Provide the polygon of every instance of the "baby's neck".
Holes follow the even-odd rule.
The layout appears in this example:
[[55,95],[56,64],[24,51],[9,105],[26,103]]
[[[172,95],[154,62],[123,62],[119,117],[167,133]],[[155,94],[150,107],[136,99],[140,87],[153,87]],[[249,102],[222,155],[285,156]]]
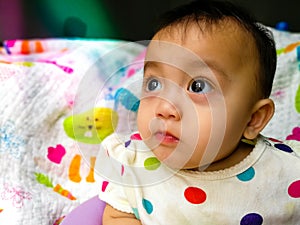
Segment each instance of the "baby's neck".
[[246,143],[240,142],[236,149],[228,156],[227,157],[213,163],[207,167],[204,171],[216,171],[221,170],[232,167],[233,166],[239,163],[249,155],[253,149],[254,146]]

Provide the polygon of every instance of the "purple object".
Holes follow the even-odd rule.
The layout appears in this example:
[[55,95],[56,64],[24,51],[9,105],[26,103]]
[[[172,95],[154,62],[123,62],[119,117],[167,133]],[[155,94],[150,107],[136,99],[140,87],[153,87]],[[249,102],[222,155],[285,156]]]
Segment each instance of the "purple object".
[[102,201],[97,197],[99,196],[96,196],[92,198],[79,205],[79,206],[70,212],[64,219],[60,225],[102,225],[102,216],[106,203]]

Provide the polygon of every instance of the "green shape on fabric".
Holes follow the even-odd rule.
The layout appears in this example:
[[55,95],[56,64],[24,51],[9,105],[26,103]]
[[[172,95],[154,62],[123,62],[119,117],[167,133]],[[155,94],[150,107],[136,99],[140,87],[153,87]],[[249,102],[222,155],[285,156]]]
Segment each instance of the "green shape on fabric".
[[45,185],[46,187],[53,188],[53,185],[49,177],[48,176],[41,173],[35,173],[36,179],[39,183]]
[[298,87],[297,93],[296,91],[295,102],[295,107],[297,112],[300,113],[300,84]]
[[276,51],[277,55],[279,55],[283,53],[284,53],[284,48],[280,48],[282,49],[277,49]]
[[147,158],[144,162],[144,167],[148,170],[156,170],[160,165],[161,164],[159,160],[155,157],[151,157]]
[[134,214],[137,219],[140,220],[140,215],[139,217],[138,209],[136,208],[132,208]]

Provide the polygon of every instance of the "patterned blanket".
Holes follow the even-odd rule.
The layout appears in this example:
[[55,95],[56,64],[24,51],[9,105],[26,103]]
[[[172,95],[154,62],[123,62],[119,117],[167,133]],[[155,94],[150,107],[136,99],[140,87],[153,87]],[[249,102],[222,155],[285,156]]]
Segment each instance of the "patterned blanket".
[[[99,187],[95,184],[93,166],[96,154],[93,152],[97,145],[113,129],[123,129],[121,123],[117,124],[121,113],[121,107],[128,111],[121,103],[117,110],[113,105],[115,92],[120,90],[120,84],[134,73],[136,64],[132,64],[143,51],[145,47],[141,45],[122,41],[108,40],[82,40],[47,39],[43,40],[29,40],[6,41],[0,55],[0,150],[0,225],[25,225],[58,224],[60,219],[83,201],[96,195]],[[90,128],[93,119],[97,121],[103,129],[99,131],[95,128]],[[115,127],[110,127],[109,118],[115,122]],[[122,100],[119,93],[118,101]],[[132,111],[132,118],[136,112]],[[92,92],[97,89],[101,92]]]

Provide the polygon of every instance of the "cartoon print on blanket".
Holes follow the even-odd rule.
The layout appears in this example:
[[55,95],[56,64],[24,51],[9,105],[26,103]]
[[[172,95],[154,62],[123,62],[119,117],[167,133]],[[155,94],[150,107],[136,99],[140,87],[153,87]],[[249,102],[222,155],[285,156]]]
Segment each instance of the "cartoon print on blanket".
[[135,112],[137,112],[139,105],[140,101],[139,100],[132,92],[125,88],[119,88],[116,92],[114,99],[115,99],[115,104],[114,108],[117,109],[119,104],[121,103],[126,109]]
[[20,48],[17,49],[19,50],[18,54],[23,54],[38,53],[42,53],[45,51],[41,41],[37,40],[32,42],[28,40],[20,40],[19,42],[16,40],[8,40],[4,42],[4,48],[8,54],[11,54],[11,48],[16,47],[18,46],[14,46],[20,44]]
[[286,139],[287,140],[295,140],[300,141],[300,127],[296,127],[292,130],[292,134],[288,135]]
[[300,46],[300,41],[298,41],[296,42],[290,43],[290,44],[282,48],[276,50],[278,56],[281,54],[287,53],[291,52]]
[[57,184],[54,186],[50,178],[47,176],[41,173],[35,173],[36,179],[39,183],[45,185],[46,187],[53,188],[53,191],[58,193],[63,196],[71,200],[76,200],[76,199],[72,194],[72,193],[65,189],[59,184]]
[[9,120],[8,120],[1,126],[0,127],[0,153],[4,153],[4,152],[8,153],[17,159],[21,159],[25,151],[25,146],[26,142],[21,136],[17,134],[16,129],[15,123],[13,121]]
[[48,148],[48,153],[47,158],[51,161],[57,164],[59,164],[66,153],[65,147],[60,144],[59,144],[57,145],[55,146],[57,147],[52,147],[52,146]]
[[66,134],[71,138],[77,141],[90,144],[99,144],[103,139],[114,131],[117,125],[118,121],[118,114],[113,110],[109,108],[93,108],[89,110],[80,114],[70,116],[65,119],[63,124]]
[[[79,147],[75,143],[67,147],[65,147],[58,143],[59,148],[48,147],[48,153],[47,158],[41,157],[34,157],[35,164],[39,170],[43,170],[43,173],[37,172],[35,174],[36,179],[38,183],[42,184],[47,187],[53,188],[53,182],[51,179],[52,177],[56,178],[58,177],[64,180],[69,180],[75,183],[81,183],[83,176],[87,183],[95,183],[94,172],[94,168],[96,157],[92,155],[84,157],[80,151]],[[49,148],[52,156],[49,159]],[[59,162],[55,160],[59,158]],[[53,151],[53,149],[57,150],[59,151]],[[89,162],[86,161],[89,160]]]
[[[24,55],[37,54],[46,53],[47,51],[40,40],[8,40],[3,43],[3,46],[6,52],[6,53],[10,55],[14,49],[18,49],[17,54]],[[51,55],[46,55],[48,56],[44,58],[34,59],[29,59],[34,61],[33,62],[31,61],[27,62],[21,62],[20,61],[21,65],[30,67],[34,65],[34,62],[38,62],[50,64],[55,66],[60,69],[64,72],[68,74],[72,74],[74,71],[74,69],[68,66],[62,65],[57,62],[56,58],[61,58],[65,51],[66,52],[67,52],[68,48],[63,48],[57,52],[52,53]],[[15,63],[17,62],[3,61],[1,62],[4,63]]]
[[10,186],[9,184],[5,183],[4,185],[4,189],[0,195],[0,197],[2,200],[6,200],[11,201],[11,203],[15,208],[19,208],[23,207],[25,199],[26,200],[31,200],[32,198],[32,194],[29,192],[25,191],[23,187],[19,186]]

